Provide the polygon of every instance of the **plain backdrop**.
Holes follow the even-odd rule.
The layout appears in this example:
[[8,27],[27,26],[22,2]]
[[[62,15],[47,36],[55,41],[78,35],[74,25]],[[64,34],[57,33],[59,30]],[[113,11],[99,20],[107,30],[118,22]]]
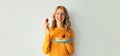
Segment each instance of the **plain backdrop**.
[[120,56],[120,23],[120,19],[119,15],[120,15],[119,1],[115,0],[114,1],[108,0],[98,0],[100,1],[94,0],[0,0],[0,56],[42,56],[44,55],[41,50],[43,48],[41,48],[43,43],[44,35],[44,29],[43,25],[45,18],[49,18],[49,23],[51,23],[51,21],[52,15],[56,7],[56,6],[61,5],[65,6],[69,12],[71,24],[72,24],[72,28],[74,29],[75,37],[75,54],[74,52],[73,56]]

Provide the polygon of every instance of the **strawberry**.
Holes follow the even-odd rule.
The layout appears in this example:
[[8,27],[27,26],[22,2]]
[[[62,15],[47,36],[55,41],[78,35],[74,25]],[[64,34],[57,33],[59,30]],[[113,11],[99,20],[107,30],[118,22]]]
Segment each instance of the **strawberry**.
[[62,38],[65,38],[65,34],[62,34]]
[[47,17],[45,21],[46,22],[48,22],[49,21]]

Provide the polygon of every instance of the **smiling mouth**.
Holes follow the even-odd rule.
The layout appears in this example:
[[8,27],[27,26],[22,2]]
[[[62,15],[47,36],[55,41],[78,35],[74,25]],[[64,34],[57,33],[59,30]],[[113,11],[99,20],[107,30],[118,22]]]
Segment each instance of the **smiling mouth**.
[[60,21],[63,19],[59,18],[57,19]]

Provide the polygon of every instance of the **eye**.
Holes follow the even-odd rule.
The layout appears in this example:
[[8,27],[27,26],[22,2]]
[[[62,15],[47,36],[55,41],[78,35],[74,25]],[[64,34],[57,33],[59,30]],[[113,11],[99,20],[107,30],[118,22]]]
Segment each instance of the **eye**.
[[55,13],[58,15],[59,15],[59,13]]

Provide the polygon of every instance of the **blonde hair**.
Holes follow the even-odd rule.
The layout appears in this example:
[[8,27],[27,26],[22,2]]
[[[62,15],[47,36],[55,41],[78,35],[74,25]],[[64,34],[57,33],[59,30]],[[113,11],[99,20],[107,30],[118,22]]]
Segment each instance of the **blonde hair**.
[[58,27],[57,26],[55,18],[55,15],[58,9],[63,9],[65,14],[65,18],[63,22],[63,27],[68,31],[70,31],[71,27],[71,24],[69,20],[69,16],[67,10],[64,6],[57,6],[53,14],[52,19],[52,28]]

